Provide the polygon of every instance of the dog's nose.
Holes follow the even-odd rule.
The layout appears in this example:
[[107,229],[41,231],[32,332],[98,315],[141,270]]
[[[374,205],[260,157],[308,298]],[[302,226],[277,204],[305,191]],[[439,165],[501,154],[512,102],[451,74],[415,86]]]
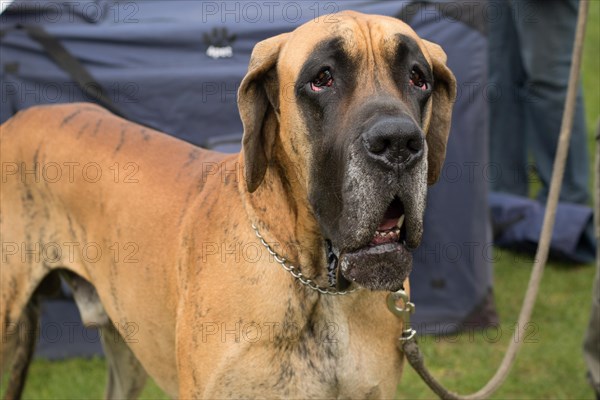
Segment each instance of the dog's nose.
[[406,167],[412,167],[416,162],[422,158],[424,150],[424,139],[420,129],[413,121],[405,117],[398,118],[394,117],[387,117],[378,121],[367,130],[363,135],[363,143],[368,153],[371,158],[388,165],[403,165]]

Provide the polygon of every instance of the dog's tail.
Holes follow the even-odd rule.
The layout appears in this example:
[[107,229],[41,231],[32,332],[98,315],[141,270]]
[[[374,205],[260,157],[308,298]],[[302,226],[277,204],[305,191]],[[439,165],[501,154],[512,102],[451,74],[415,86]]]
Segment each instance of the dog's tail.
[[35,295],[29,302],[27,306],[24,310],[21,319],[21,323],[19,331],[23,333],[16,342],[16,348],[14,351],[14,355],[6,391],[4,395],[4,400],[17,400],[21,398],[24,387],[27,374],[34,352],[37,341],[38,333],[39,309],[37,297]]

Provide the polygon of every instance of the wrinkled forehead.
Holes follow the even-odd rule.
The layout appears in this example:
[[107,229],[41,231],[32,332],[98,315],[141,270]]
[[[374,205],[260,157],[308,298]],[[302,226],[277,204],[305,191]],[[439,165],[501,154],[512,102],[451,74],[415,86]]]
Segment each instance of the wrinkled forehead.
[[290,37],[282,51],[280,60],[285,60],[286,68],[290,72],[295,75],[301,70],[303,63],[319,50],[324,51],[323,47],[329,46],[331,51],[342,51],[352,59],[367,57],[392,57],[397,52],[399,45],[405,45],[410,51],[420,53],[430,65],[429,55],[424,45],[415,32],[405,23],[395,18],[376,15],[367,15],[349,11],[320,17],[301,26],[291,33]]

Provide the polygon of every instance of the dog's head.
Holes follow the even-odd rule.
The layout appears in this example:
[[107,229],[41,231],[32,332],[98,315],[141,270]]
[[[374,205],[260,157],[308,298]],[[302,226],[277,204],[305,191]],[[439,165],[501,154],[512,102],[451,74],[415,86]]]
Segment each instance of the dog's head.
[[324,239],[330,240],[340,256],[341,273],[346,278],[368,288],[378,290],[398,290],[410,272],[412,261],[411,250],[421,242],[427,185],[437,181],[444,160],[456,85],[454,76],[446,66],[446,55],[438,45],[419,38],[409,26],[394,18],[343,12],[305,24],[291,33],[280,35],[257,44],[253,52],[248,72],[240,88],[238,101],[244,128],[243,148],[247,189],[253,193],[261,184],[268,166],[276,157],[304,193]]

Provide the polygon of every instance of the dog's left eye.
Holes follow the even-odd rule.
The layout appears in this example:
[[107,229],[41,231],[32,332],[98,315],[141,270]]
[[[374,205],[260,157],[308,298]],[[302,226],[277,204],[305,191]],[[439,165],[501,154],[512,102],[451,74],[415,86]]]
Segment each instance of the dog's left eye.
[[410,84],[414,86],[419,88],[424,91],[428,89],[430,87],[429,86],[423,75],[418,69],[414,68],[411,70],[410,77]]
[[311,81],[310,86],[313,91],[318,92],[322,91],[326,87],[331,87],[333,84],[333,77],[331,71],[328,69],[324,69]]

